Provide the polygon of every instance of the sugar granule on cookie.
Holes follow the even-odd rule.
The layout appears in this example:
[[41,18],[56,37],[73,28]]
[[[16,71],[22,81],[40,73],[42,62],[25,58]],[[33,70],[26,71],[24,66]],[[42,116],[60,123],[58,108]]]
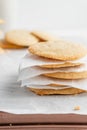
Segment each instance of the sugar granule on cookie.
[[50,42],[42,42],[42,45],[41,42],[38,43],[30,46],[28,50],[33,54],[43,57],[48,58],[59,60],[67,61],[70,60],[75,60],[79,59],[83,57],[87,54],[87,48],[84,46],[80,44],[75,44],[70,42],[60,41],[54,41],[56,42],[52,41],[48,41]]

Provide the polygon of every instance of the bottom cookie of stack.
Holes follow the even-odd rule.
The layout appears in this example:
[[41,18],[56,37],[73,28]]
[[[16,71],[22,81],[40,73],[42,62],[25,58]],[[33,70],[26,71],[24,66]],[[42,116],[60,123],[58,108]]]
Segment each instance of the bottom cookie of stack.
[[29,89],[27,86],[27,89],[39,95],[55,95],[53,94],[57,95],[55,94],[64,95],[71,95],[78,94],[82,93],[87,92],[86,90],[84,90],[76,88],[71,88],[57,89],[59,90],[53,89],[43,89],[33,88],[29,87]]

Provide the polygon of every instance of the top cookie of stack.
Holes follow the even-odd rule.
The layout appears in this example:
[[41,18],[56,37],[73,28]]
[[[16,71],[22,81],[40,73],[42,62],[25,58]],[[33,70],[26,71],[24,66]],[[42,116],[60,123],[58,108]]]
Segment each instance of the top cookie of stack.
[[52,41],[48,41],[50,42],[41,42],[43,43],[39,42],[40,43],[32,45],[29,47],[29,51],[34,54],[40,56],[47,58],[49,58],[53,59],[66,61],[71,60],[75,60],[79,59],[83,57],[87,54],[87,47],[86,49],[83,45],[79,44],[76,44],[70,43],[63,41],[54,41],[56,42]]

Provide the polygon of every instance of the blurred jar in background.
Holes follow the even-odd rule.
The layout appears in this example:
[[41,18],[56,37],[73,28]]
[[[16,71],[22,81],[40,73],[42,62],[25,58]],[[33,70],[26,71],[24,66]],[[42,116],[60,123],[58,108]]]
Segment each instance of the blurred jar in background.
[[18,12],[18,0],[0,0],[0,19],[3,19],[5,22],[5,24],[1,24],[0,26],[0,30],[4,30],[2,31],[5,32],[12,29],[15,29],[17,24],[17,18],[18,14],[17,16]]

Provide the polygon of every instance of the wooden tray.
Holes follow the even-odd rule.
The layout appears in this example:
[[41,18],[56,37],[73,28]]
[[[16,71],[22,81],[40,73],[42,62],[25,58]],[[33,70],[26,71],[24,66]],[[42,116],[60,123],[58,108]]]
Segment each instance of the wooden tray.
[[22,114],[24,115],[20,114],[16,115],[17,114],[13,114],[2,112],[0,112],[0,130],[9,130],[7,129],[15,130],[13,129],[20,130],[68,130],[66,129],[75,130],[86,130],[87,128],[87,116],[85,115],[69,114]]

